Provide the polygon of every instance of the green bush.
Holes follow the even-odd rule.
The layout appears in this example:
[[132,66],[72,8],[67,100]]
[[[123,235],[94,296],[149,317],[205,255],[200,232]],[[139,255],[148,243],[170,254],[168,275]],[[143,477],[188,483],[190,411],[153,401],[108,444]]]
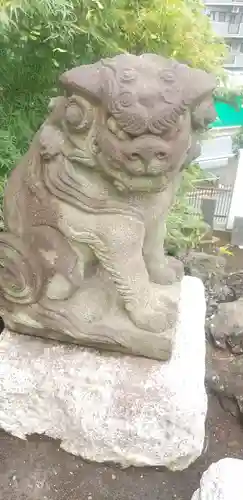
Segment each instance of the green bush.
[[233,138],[233,152],[237,155],[239,154],[239,150],[243,148],[243,127],[241,126],[240,128]]
[[[26,147],[30,137],[45,115],[47,99],[56,92],[58,74],[71,65],[94,61],[103,56],[113,55],[122,51],[137,53],[150,51],[172,56],[193,66],[219,72],[225,52],[225,47],[212,32],[208,18],[202,13],[202,3],[198,0],[125,0],[0,0],[0,53],[1,57],[0,80],[0,130],[10,135],[21,155]],[[8,163],[10,145],[1,143],[0,153],[1,161]]]
[[0,178],[4,179],[16,162],[26,149],[33,134],[43,120],[49,98],[58,93],[57,84],[59,73],[74,65],[92,62],[103,56],[107,56],[126,51],[133,53],[154,52],[173,57],[190,65],[220,74],[222,61],[225,55],[225,45],[213,34],[208,18],[203,13],[203,4],[199,0],[0,0]]
[[197,164],[192,164],[184,171],[182,181],[174,204],[169,214],[167,221],[167,234],[165,244],[166,249],[169,254],[175,256],[182,252],[187,250],[190,248],[196,248],[199,244],[202,237],[208,230],[208,226],[204,221],[202,215],[197,213],[192,205],[188,201],[187,194],[195,189],[197,182],[204,179],[204,173]]

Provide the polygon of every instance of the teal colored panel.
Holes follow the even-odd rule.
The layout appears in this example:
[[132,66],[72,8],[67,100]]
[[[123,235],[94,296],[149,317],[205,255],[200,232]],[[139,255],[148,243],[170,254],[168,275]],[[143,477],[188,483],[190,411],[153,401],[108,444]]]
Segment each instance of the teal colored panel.
[[216,121],[210,127],[218,127],[243,126],[243,107],[242,100],[243,99],[239,98],[237,104],[238,104],[237,108],[230,105],[221,101],[215,101],[215,107],[218,117]]

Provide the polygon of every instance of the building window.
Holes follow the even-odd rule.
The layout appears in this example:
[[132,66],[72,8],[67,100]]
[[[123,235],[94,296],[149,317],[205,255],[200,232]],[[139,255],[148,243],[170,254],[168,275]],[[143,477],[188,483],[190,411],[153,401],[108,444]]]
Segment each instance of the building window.
[[236,52],[238,52],[240,48],[240,45],[239,40],[231,40],[229,44],[229,46],[231,49],[231,51]]
[[213,22],[214,20],[215,22],[216,18],[217,11],[211,11],[210,13],[210,17]]
[[242,14],[240,13],[236,14],[230,14],[229,16],[228,33],[231,34],[238,34],[240,30],[240,25],[242,21]]
[[231,34],[238,34],[240,29],[240,23],[234,24],[230,23],[228,26],[228,33]]
[[218,18],[219,22],[225,22],[226,20],[226,12],[219,12]]
[[232,54],[229,54],[229,55],[226,60],[225,63],[227,65],[235,65],[236,61],[236,56]]
[[232,24],[238,24],[242,22],[242,12],[238,12],[240,13],[231,13],[227,16],[228,20],[229,23]]
[[240,46],[240,52],[243,53],[243,43],[241,43]]
[[229,17],[229,23],[231,24],[235,24],[236,22],[236,14],[230,14]]

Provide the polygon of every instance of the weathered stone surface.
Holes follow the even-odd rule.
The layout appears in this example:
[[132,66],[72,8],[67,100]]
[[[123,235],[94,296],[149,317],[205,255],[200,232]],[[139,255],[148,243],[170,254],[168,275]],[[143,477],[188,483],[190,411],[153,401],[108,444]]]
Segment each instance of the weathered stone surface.
[[[223,408],[241,421],[243,417],[243,318],[242,277],[242,271],[225,274],[221,288],[215,298],[216,305],[213,310],[213,314],[207,315],[206,328],[206,332],[209,342],[207,346],[206,379],[209,390],[217,396]],[[213,287],[208,294],[206,289],[206,297],[212,297],[214,293]],[[210,304],[210,299],[206,301]],[[227,288],[229,292],[227,295]]]
[[243,272],[242,270],[238,270],[231,273],[227,274],[226,279],[226,283],[227,287],[231,290],[234,300],[236,300],[243,296]]
[[204,443],[205,424],[207,401],[204,384],[205,368],[205,339],[204,330],[205,302],[203,284],[196,278],[185,277],[182,282],[179,319],[171,361],[164,363],[146,358],[101,352],[77,346],[60,344],[31,337],[11,334],[6,331],[0,338],[0,427],[20,438],[35,433],[43,434],[61,440],[61,447],[72,453],[97,462],[112,461],[126,466],[161,465],[173,470],[185,468],[201,454]]
[[187,269],[189,274],[196,277],[200,278],[204,282],[213,276],[216,276],[220,278],[224,276],[226,261],[224,257],[203,252],[190,251],[186,256],[184,260]]
[[214,255],[203,252],[197,252],[192,250],[183,257],[183,261],[186,273],[189,275],[199,277],[203,281],[205,288],[207,307],[207,320],[211,318],[217,311],[219,303],[225,301],[232,300],[232,293],[228,286],[225,283],[225,270],[226,260],[223,256]]
[[216,463],[213,463],[203,475],[200,484],[200,488],[193,494],[192,500],[242,500],[243,493],[242,488],[243,460],[231,458],[225,458]]
[[243,353],[243,298],[240,298],[239,300],[227,303],[219,304],[217,313],[210,323],[210,332],[214,343],[216,347],[223,349],[228,349],[235,354],[239,354]]
[[49,115],[35,137],[26,155],[10,176],[5,193],[5,232],[0,234],[0,288],[0,313],[4,319],[6,327],[15,332],[71,342],[166,360],[170,358],[178,316],[178,306],[183,268],[180,262],[164,257],[165,221],[179,183],[182,169],[198,154],[197,135],[215,116],[211,94],[216,84],[214,76],[153,54],[139,56],[122,54],[110,59],[103,59],[97,63],[72,69],[60,77],[65,95],[52,100]]
[[216,349],[209,343],[207,343],[206,379],[208,389],[217,396],[222,407],[228,412],[235,416],[237,419],[242,420],[243,414],[243,355],[235,356],[227,350],[222,350]]

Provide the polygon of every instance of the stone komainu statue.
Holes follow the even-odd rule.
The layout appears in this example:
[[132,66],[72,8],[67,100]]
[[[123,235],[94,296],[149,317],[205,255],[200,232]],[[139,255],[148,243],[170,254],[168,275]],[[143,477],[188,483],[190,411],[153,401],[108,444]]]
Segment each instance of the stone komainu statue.
[[35,136],[27,153],[11,174],[5,192],[5,232],[0,235],[1,278],[0,312],[4,319],[6,327],[15,332],[39,336],[161,359],[169,359],[177,316],[180,282],[183,272],[180,263],[164,254],[165,221],[179,182],[182,169],[197,155],[197,135],[214,117],[212,98],[215,81],[211,75],[156,55],[148,54],[137,56],[126,54],[103,60],[97,63],[72,69],[60,76],[65,95],[52,100],[49,115]]

